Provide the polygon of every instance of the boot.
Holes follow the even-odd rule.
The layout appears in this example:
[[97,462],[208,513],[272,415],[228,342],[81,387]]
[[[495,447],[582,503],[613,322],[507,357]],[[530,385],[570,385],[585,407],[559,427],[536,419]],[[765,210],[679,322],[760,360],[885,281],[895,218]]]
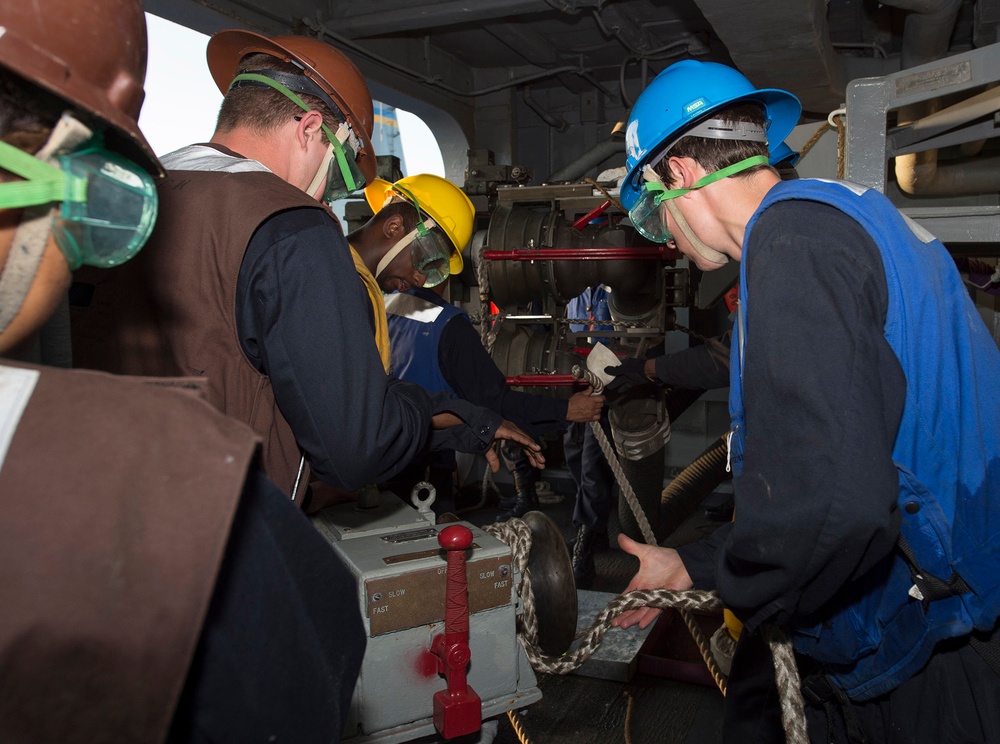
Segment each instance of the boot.
[[519,518],[524,516],[528,512],[539,508],[538,498],[533,489],[529,492],[518,490],[516,493],[512,503],[507,499],[501,499],[498,505],[501,511],[497,518],[498,521],[505,521],[513,517]]
[[522,518],[526,512],[539,509],[539,503],[533,480],[522,475],[516,471],[513,474],[515,490],[515,496],[512,503],[506,498],[500,500],[499,504],[500,512],[498,516],[498,521],[505,521],[513,517]]
[[590,589],[596,576],[596,569],[594,557],[594,543],[596,534],[593,529],[582,524],[578,529],[577,536],[573,547],[572,566],[577,589]]

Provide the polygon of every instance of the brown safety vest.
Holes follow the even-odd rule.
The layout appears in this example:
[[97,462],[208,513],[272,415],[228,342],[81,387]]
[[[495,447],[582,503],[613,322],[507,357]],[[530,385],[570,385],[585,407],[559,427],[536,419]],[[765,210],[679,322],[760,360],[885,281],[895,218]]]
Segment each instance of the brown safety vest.
[[[160,202],[156,228],[148,244],[127,264],[99,274],[90,307],[73,310],[73,340],[76,366],[134,375],[205,377],[208,382],[207,399],[223,412],[247,424],[263,438],[262,469],[283,491],[290,494],[297,479],[301,454],[291,428],[277,407],[269,378],[254,368],[241,350],[236,322],[236,293],[239,270],[247,247],[255,231],[269,217],[284,210],[305,207],[325,210],[324,206],[271,172],[232,173],[189,171],[172,171],[159,187]],[[296,497],[300,500],[309,476],[304,471]]]
[[0,740],[6,744],[93,744],[97,742],[160,742],[164,740],[201,631],[240,495],[259,440],[246,426],[219,413],[191,391],[199,382],[188,380],[138,380],[91,372],[69,371],[1,361],[0,365],[40,370],[40,376],[17,426],[0,471]]

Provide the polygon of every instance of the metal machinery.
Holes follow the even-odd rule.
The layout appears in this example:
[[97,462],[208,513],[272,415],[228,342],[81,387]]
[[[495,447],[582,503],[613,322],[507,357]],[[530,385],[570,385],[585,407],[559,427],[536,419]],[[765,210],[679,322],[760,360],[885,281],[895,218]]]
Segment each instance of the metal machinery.
[[[342,740],[353,742],[403,742],[437,733],[447,739],[479,731],[481,721],[541,699],[536,679],[517,636],[518,590],[522,577],[509,546],[478,528],[465,522],[435,523],[433,487],[419,483],[412,496],[413,509],[393,494],[365,488],[359,501],[332,507],[314,516],[314,523],[358,580],[358,598],[369,639]],[[576,598],[569,559],[557,528],[539,512],[525,515],[534,539],[527,566],[538,578],[534,589],[541,602],[559,610],[554,614],[540,613],[539,639],[549,653],[562,653],[570,646],[575,628]]]
[[1000,43],[995,43],[882,77],[856,79],[847,88],[845,162],[847,179],[885,192],[906,215],[938,237],[955,257],[979,259],[986,272],[985,284],[966,280],[985,322],[1000,347],[1000,226]]
[[[480,298],[487,294],[500,311],[491,317],[492,357],[512,384],[521,387],[549,387],[550,394],[566,396],[572,389],[571,368],[581,363],[595,337],[603,338],[618,355],[643,356],[675,327],[675,310],[696,304],[713,305],[736,279],[733,274],[721,283],[705,283],[705,291],[695,292],[688,268],[677,268],[678,251],[643,239],[616,205],[616,185],[613,179],[605,185],[595,182],[530,186],[497,184],[487,200],[488,225],[474,237],[470,259],[484,266],[488,287],[480,286]],[[609,411],[612,431],[626,473],[652,526],[657,526],[664,475],[664,447],[670,436],[670,422],[698,397],[686,393],[672,396],[668,391],[648,389],[614,401]],[[602,284],[610,289],[609,306],[612,322],[592,331],[587,318],[567,318],[566,304],[588,288]],[[618,517],[626,533],[639,538],[638,528],[627,504],[621,499]]]

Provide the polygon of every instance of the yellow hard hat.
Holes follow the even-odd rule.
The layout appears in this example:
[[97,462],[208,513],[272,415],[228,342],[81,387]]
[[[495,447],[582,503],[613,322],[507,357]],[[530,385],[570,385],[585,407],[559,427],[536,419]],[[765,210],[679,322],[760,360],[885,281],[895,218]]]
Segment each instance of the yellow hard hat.
[[430,217],[446,234],[452,245],[449,267],[450,274],[457,274],[462,271],[464,264],[461,253],[472,238],[475,213],[473,204],[464,192],[447,179],[431,174],[420,174],[406,177],[392,184],[382,179],[376,179],[365,188],[365,196],[373,212],[379,213],[389,197],[400,196],[409,200],[416,199],[420,209]]

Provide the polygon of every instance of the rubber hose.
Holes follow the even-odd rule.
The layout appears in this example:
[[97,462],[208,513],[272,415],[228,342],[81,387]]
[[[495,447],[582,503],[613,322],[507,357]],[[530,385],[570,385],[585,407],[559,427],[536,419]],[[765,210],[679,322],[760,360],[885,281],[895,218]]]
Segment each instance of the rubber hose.
[[731,477],[731,473],[726,472],[727,458],[727,436],[723,435],[711,445],[691,463],[662,491],[660,503],[660,523],[661,532],[656,533],[660,541],[672,534],[680,525],[717,486]]

